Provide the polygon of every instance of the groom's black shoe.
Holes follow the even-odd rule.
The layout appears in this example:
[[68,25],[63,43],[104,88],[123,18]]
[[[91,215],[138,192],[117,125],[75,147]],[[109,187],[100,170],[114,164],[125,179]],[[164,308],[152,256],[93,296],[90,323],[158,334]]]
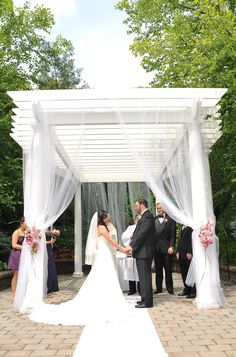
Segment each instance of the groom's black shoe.
[[184,296],[189,295],[185,292],[183,291],[179,293],[178,292],[178,296]]
[[135,308],[150,308],[154,306],[152,305],[147,305],[143,303],[142,303],[135,305]]
[[162,293],[162,290],[154,290],[153,294],[158,294]]
[[137,301],[136,304],[141,305],[139,304],[143,304],[145,303],[141,300],[139,301]]
[[136,294],[136,291],[129,291],[127,295],[129,296],[132,295]]
[[196,298],[196,294],[192,294],[192,293],[188,295],[185,297],[188,299]]

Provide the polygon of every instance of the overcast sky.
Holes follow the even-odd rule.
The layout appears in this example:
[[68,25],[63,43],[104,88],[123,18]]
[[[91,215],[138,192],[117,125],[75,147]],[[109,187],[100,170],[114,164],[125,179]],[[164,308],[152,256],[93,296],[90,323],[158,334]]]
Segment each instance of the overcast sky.
[[[71,40],[75,49],[75,54],[76,66],[84,68],[83,73],[83,79],[88,83],[91,88],[128,88],[140,86],[147,86],[152,78],[152,74],[146,74],[140,65],[139,59],[135,58],[129,50],[129,46],[132,42],[132,38],[126,34],[127,28],[122,22],[125,16],[123,12],[113,9],[118,0],[31,0],[31,5],[42,4],[46,7],[50,7],[55,16],[56,24],[53,28],[51,39],[55,39],[58,33]],[[14,0],[15,6],[22,6],[26,0]]]

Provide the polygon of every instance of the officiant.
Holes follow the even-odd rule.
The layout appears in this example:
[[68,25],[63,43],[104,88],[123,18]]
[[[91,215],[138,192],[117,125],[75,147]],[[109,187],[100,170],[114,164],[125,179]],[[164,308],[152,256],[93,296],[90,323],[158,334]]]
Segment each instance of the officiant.
[[[124,261],[123,268],[124,280],[127,280],[129,283],[129,290],[128,295],[133,295],[138,292],[139,292],[139,279],[136,264],[136,259],[131,256],[127,257],[126,255],[126,259]],[[129,224],[126,230],[122,233],[121,238],[121,240],[125,247],[130,245],[133,235],[135,229],[138,222],[138,220],[142,217],[138,214],[136,214],[134,219],[130,220]]]

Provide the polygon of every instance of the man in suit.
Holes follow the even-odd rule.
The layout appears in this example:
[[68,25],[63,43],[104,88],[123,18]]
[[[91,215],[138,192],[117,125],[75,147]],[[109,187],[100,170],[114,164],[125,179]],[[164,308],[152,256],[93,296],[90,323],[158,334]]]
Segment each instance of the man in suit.
[[139,277],[140,289],[141,300],[134,306],[137,308],[148,308],[153,307],[152,277],[151,266],[154,254],[154,242],[153,238],[154,232],[154,218],[152,214],[148,209],[148,205],[146,199],[140,199],[135,202],[135,208],[136,214],[140,214],[141,216],[136,226],[130,246],[130,252],[135,259],[136,257],[136,264]]
[[157,203],[156,208],[158,214],[155,218],[155,254],[154,258],[156,275],[156,289],[153,293],[162,293],[163,273],[163,267],[165,271],[165,281],[167,290],[169,294],[174,294],[172,272],[172,259],[174,251],[176,239],[176,222],[167,215],[164,211],[160,203]]
[[195,286],[191,287],[189,286],[185,283],[188,272],[192,257],[192,228],[187,226],[182,225],[180,233],[178,243],[177,252],[176,256],[179,263],[182,278],[184,286],[184,288],[182,292],[177,295],[180,296],[186,296],[186,298],[195,298],[196,296],[196,290]]

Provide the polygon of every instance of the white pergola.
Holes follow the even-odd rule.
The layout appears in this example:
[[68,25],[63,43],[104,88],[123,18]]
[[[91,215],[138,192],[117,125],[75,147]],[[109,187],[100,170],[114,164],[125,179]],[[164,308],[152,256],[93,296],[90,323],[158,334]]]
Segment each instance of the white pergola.
[[[205,145],[209,150],[221,135],[220,128],[220,121],[212,117],[219,109],[218,103],[226,89],[204,89],[200,88],[194,89],[165,89],[133,89],[120,92],[98,92],[94,90],[65,90],[9,92],[17,108],[12,110],[16,113],[13,117],[13,126],[11,135],[19,144],[25,153],[28,150],[32,133],[32,126],[35,120],[32,108],[33,103],[37,101],[45,112],[50,113],[50,122],[56,126],[56,132],[60,145],[57,149],[58,155],[58,164],[60,168],[60,159],[68,166],[72,165],[78,173],[80,182],[122,182],[143,181],[143,176],[134,160],[128,144],[116,115],[117,111],[129,114],[129,123],[128,128],[140,138],[140,130],[143,136],[141,151],[148,153],[150,166],[157,165],[151,141],[152,137],[159,140],[163,151],[164,145],[175,147],[176,131],[183,121],[191,121],[191,108],[194,101],[199,100],[201,106],[200,113],[202,120],[201,128]],[[140,128],[136,118],[141,111],[145,113],[146,129]],[[156,125],[153,115],[157,112],[161,112],[165,119]],[[83,140],[79,158],[77,154],[82,130],[83,132]],[[160,152],[158,166],[163,166]],[[86,122],[86,129],[82,126]],[[178,116],[182,111],[183,115]]]
[[[72,166],[81,184],[87,182],[125,182],[144,181],[143,175],[131,152],[123,131],[117,119],[117,113],[127,114],[126,128],[139,138],[142,133],[143,139],[139,144],[141,151],[147,155],[150,170],[158,165],[161,171],[165,162],[162,153],[166,146],[175,148],[177,131],[183,122],[187,123],[196,119],[192,114],[193,103],[197,103],[198,111],[196,115],[200,117],[202,138],[208,152],[221,135],[220,124],[217,113],[220,107],[218,103],[227,89],[201,88],[172,88],[144,89],[140,88],[120,91],[73,90],[53,90],[8,92],[15,105],[11,136],[22,148],[24,153],[28,152],[32,133],[32,126],[36,121],[32,106],[37,102],[41,106],[42,112],[47,113],[51,124],[55,127],[56,135],[58,139],[57,148],[57,164],[59,169]],[[81,190],[77,191],[75,202],[75,276],[82,276],[81,204]],[[159,143],[160,150],[157,163],[152,143],[154,137]],[[145,129],[140,126],[137,117],[141,112],[145,114]],[[199,210],[200,198],[196,198],[196,211]],[[198,156],[193,156],[192,161],[198,165]],[[156,113],[160,113],[158,124],[154,118]],[[201,174],[198,167],[198,181]],[[79,141],[83,133],[83,142]],[[80,155],[78,157],[78,142]],[[197,146],[196,135],[194,139]]]

